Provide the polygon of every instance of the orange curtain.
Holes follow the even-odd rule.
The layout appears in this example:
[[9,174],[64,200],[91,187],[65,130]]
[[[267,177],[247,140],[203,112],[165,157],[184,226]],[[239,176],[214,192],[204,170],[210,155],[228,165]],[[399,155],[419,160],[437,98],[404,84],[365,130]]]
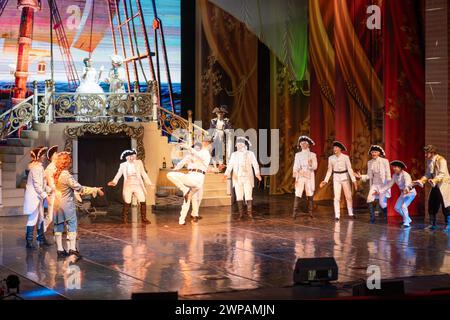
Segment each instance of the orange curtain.
[[[212,54],[228,77],[231,83],[231,88],[224,87],[223,89],[226,93],[233,101],[230,107],[230,118],[235,128],[247,129],[250,128],[258,128],[258,116],[257,112],[258,100],[257,92],[258,80],[258,41],[257,37],[248,31],[245,25],[218,7],[206,0],[198,0],[201,17],[203,31]],[[214,104],[208,107],[213,108]]]

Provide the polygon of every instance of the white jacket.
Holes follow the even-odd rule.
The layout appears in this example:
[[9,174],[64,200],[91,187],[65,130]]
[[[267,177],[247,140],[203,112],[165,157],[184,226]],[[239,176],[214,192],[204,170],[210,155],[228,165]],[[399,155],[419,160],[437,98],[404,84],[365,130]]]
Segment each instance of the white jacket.
[[253,169],[255,175],[259,175],[260,173],[259,165],[256,158],[255,154],[251,151],[246,150],[244,151],[236,151],[232,153],[225,172],[225,176],[230,176],[232,170],[233,172],[232,179],[234,187],[240,181],[250,179],[252,187],[254,187],[254,180]]
[[[136,169],[136,171],[139,182],[145,193],[147,193],[145,186],[145,184],[149,185],[153,184],[152,183],[145,170],[143,164],[141,160],[135,160],[134,162]],[[125,188],[128,178],[128,171],[127,169],[129,165],[128,161],[124,161],[126,162],[121,163],[118,171],[115,177],[114,176],[113,182],[117,184],[119,180],[122,176],[123,174],[124,180],[124,186]]]
[[43,211],[43,200],[48,196],[45,177],[43,164],[39,162],[32,162],[29,166],[29,170],[26,187],[24,199],[24,214],[29,215],[33,213],[40,205]]
[[[308,150],[303,150],[295,154],[295,157],[293,169],[293,177],[297,180],[301,177],[307,178],[313,190],[315,189],[315,178],[314,171],[317,170],[318,165],[317,158],[316,154]],[[309,160],[311,160],[311,164],[308,164]]]
[[[390,166],[389,160],[385,159],[386,158],[379,157],[377,160],[373,159],[369,160],[368,163],[368,170],[366,175],[362,175],[361,178],[363,182],[369,181],[370,186],[374,185],[373,184],[374,175],[375,173],[374,168],[378,160],[379,162],[379,168],[380,172],[379,172],[381,180],[383,185],[387,184],[391,179],[391,175]],[[390,189],[385,192],[387,192],[387,196],[390,197]]]

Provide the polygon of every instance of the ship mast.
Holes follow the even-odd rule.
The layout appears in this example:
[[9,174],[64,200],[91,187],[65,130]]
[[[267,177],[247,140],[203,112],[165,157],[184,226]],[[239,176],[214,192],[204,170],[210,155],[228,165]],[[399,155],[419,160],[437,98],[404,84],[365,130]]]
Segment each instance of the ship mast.
[[29,58],[29,54],[32,44],[34,17],[34,12],[40,10],[40,0],[18,0],[18,10],[22,10],[18,43],[18,47],[17,62],[15,76],[15,86],[13,98],[13,104],[19,102],[25,98],[27,90],[26,87],[28,76]]

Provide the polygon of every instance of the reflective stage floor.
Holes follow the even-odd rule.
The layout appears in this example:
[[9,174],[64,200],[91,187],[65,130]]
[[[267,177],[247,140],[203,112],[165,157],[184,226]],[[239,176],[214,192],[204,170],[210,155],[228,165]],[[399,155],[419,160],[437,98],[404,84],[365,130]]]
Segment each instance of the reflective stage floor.
[[201,209],[202,220],[195,224],[189,222],[184,226],[178,226],[178,214],[176,210],[154,212],[151,216],[152,225],[144,226],[138,224],[122,225],[117,214],[93,219],[86,217],[80,219],[78,247],[84,258],[78,262],[71,260],[57,260],[55,246],[45,250],[26,250],[24,240],[25,217],[0,218],[0,277],[9,272],[14,272],[27,280],[42,286],[51,298],[56,297],[74,299],[129,299],[133,292],[157,292],[178,291],[181,299],[240,298],[294,298],[298,296],[292,286],[293,268],[298,257],[335,257],[339,270],[338,290],[328,296],[344,296],[352,293],[344,284],[367,279],[367,267],[372,264],[380,268],[383,279],[418,276],[435,276],[428,281],[430,286],[450,287],[450,281],[445,275],[450,273],[450,236],[441,231],[426,232],[422,222],[415,221],[411,229],[403,231],[397,223],[369,225],[367,213],[361,212],[358,219],[352,221],[344,215],[339,223],[334,222],[331,206],[321,206],[316,210],[315,219],[301,218],[293,221],[291,217],[292,196],[260,197],[255,199],[255,209],[258,213],[253,221],[248,220],[238,221],[228,207]]

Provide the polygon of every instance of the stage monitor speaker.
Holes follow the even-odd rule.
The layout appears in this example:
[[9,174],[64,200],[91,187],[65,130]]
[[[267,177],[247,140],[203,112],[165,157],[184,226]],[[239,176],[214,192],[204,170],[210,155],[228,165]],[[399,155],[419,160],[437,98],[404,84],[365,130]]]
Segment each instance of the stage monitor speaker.
[[334,281],[338,279],[338,267],[334,258],[332,257],[324,257],[320,258],[300,258],[297,260],[294,272],[294,284],[306,284],[316,282],[327,282]]
[[401,296],[405,295],[404,281],[400,281],[392,280],[385,281],[381,280],[381,289],[368,289],[366,282],[361,283],[357,285],[353,286],[353,296],[387,296],[385,297],[394,296]]
[[131,300],[144,300],[163,301],[174,301],[178,300],[178,292],[143,292],[141,293],[132,293],[131,298]]

